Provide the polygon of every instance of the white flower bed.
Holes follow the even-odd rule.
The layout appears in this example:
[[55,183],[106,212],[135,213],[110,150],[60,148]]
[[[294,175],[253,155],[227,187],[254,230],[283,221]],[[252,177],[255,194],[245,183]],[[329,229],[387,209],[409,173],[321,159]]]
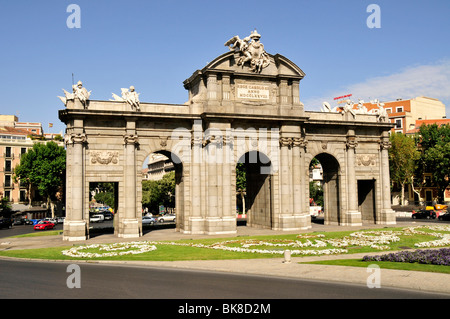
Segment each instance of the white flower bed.
[[[410,235],[421,234],[428,235],[440,238],[440,239],[418,243],[415,244],[416,247],[434,247],[450,245],[450,234],[446,234],[441,232],[450,232],[450,226],[423,226],[409,227],[399,231],[361,231],[352,233],[348,236],[337,239],[326,239],[324,234],[316,235],[306,234],[297,236],[298,240],[232,240],[219,242],[208,245],[200,244],[165,242],[140,241],[109,244],[95,244],[75,247],[62,251],[64,255],[72,257],[89,258],[94,258],[127,255],[128,254],[139,254],[156,250],[156,245],[171,245],[215,249],[238,252],[269,254],[283,254],[285,249],[289,249],[292,255],[321,255],[342,254],[348,252],[347,247],[352,246],[362,246],[382,250],[389,250],[391,243],[400,241],[400,235]],[[297,248],[323,248],[329,245],[335,248],[328,249],[294,249]],[[417,228],[426,228],[435,232],[425,232]],[[88,252],[85,250],[96,250],[101,252]]]
[[[64,255],[72,257],[91,258],[105,257],[125,255],[132,254],[140,254],[145,252],[152,251],[157,249],[155,245],[153,245],[148,242],[122,242],[124,243],[104,244],[95,244],[83,246],[75,247],[62,251]],[[83,250],[87,250],[90,249],[98,249],[102,251],[109,251],[104,253],[99,253],[83,252]]]

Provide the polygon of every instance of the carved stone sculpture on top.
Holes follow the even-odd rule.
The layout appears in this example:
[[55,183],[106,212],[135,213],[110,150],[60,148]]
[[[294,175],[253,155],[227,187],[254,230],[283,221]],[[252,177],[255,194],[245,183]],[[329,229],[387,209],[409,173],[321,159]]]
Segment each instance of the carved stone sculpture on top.
[[270,63],[269,57],[264,49],[264,45],[259,41],[261,36],[256,30],[251,32],[250,36],[240,39],[240,37],[236,35],[225,43],[230,49],[240,53],[240,57],[237,62],[237,65],[244,67],[244,64],[248,62],[250,63],[250,70],[257,73],[261,72],[263,68],[267,67]]
[[139,93],[136,92],[134,86],[130,86],[129,90],[125,88],[121,88],[121,93],[122,97],[120,97],[114,93],[112,94],[115,101],[124,101],[128,103],[132,108],[133,109],[139,111],[140,109]]
[[79,99],[85,108],[86,106],[88,101],[90,97],[91,91],[88,92],[86,88],[82,86],[82,82],[80,81],[78,81],[77,85],[73,85],[73,90],[75,98]]
[[65,97],[58,96],[63,103],[67,106],[67,101],[72,100],[78,99],[82,104],[84,108],[87,108],[87,103],[90,97],[91,91],[87,91],[82,85],[82,84],[81,80],[80,82],[79,80],[77,84],[72,86],[72,89],[73,93],[70,93],[63,89],[63,91],[65,95]]

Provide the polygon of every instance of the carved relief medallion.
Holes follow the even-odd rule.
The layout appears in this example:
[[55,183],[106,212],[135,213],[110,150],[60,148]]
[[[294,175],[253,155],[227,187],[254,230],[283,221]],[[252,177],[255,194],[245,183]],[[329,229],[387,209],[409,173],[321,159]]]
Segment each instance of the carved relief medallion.
[[107,164],[117,165],[119,161],[118,159],[119,153],[116,151],[90,151],[91,161],[92,164],[96,164],[109,165]]

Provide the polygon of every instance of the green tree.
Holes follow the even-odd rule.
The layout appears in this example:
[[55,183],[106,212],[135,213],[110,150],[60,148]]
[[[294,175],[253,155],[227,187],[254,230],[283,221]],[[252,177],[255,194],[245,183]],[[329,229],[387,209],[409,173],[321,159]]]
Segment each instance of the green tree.
[[311,198],[313,199],[317,206],[319,206],[323,207],[324,202],[323,199],[323,190],[322,186],[313,181],[310,181],[309,185],[310,197]]
[[390,141],[392,146],[389,150],[389,163],[391,180],[401,187],[401,205],[405,205],[404,194],[406,185],[411,182],[415,172],[416,162],[419,158],[420,154],[417,150],[414,138],[412,138],[401,133],[395,133],[390,135]]
[[438,190],[438,199],[440,203],[444,203],[444,194],[445,190],[450,184],[450,124],[442,125],[433,124],[431,125],[421,125],[416,136],[416,142],[421,153],[416,170],[417,176],[423,176],[424,173],[432,173],[432,179]]
[[53,202],[57,199],[57,195],[63,188],[66,164],[66,153],[63,147],[58,146],[55,142],[49,142],[45,144],[39,143],[34,144],[32,148],[22,155],[20,163],[15,169],[15,178],[20,180],[24,184],[28,185],[28,190],[29,201],[31,205],[31,189],[34,188],[38,190],[41,196],[46,197],[48,206],[52,212],[52,216],[54,216],[54,207]]
[[142,181],[142,205],[148,208],[152,212],[158,212],[159,206],[161,205],[172,208],[175,207],[175,173],[173,170],[172,172],[165,174],[161,180],[153,181]]
[[100,182],[96,183],[91,183],[90,186],[90,192],[94,191],[95,192],[94,199],[98,202],[108,206],[114,209],[115,209],[115,198],[114,183],[106,182]]
[[2,197],[0,200],[0,215],[6,218],[10,218],[12,213],[11,204],[10,206],[9,198],[5,197]]
[[245,214],[246,210],[245,204],[246,186],[246,171],[245,164],[243,163],[238,162],[236,166],[236,193],[241,196],[242,206],[242,214]]

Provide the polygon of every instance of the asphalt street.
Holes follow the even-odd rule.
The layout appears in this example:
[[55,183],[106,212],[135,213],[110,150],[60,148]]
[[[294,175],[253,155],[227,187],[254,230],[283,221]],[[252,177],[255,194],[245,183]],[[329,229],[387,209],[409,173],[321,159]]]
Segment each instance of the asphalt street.
[[73,272],[67,267],[72,263],[54,262],[43,262],[8,260],[0,260],[0,299],[36,299],[74,299],[78,298],[99,299],[215,299],[320,299],[377,299],[448,298],[448,295],[444,295],[400,289],[386,288],[372,288],[362,285],[262,276],[175,269],[163,269],[151,267],[80,263],[80,288],[69,288],[67,283]]

